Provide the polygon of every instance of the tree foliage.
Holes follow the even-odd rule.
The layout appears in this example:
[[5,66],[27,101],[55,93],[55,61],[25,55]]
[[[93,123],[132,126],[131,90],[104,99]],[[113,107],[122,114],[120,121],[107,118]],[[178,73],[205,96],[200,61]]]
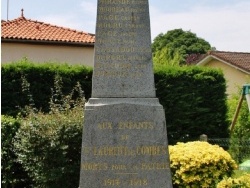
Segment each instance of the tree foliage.
[[157,36],[154,40],[152,45],[153,57],[154,63],[164,64],[175,65],[184,65],[186,61],[187,56],[191,54],[203,54],[207,52],[207,51],[211,49],[211,45],[206,41],[190,31],[184,31],[181,29],[174,29],[176,30],[171,30],[169,31],[165,34],[162,33]]
[[[250,145],[249,147],[250,141],[250,115],[246,99],[244,99],[242,105],[240,109],[238,118],[237,119],[236,124],[231,134],[230,141],[231,141],[230,148],[230,152],[233,158],[239,163],[243,162],[244,160],[249,158],[250,156]],[[239,100],[239,96],[235,95],[228,100],[228,106],[229,110],[228,115],[229,121],[232,121],[232,119],[236,110]]]

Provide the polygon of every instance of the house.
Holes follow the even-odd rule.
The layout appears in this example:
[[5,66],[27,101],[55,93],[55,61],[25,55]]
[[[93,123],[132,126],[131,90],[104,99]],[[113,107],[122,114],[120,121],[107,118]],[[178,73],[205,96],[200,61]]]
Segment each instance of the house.
[[205,55],[201,55],[196,62],[195,62],[197,66],[204,66],[216,68],[222,70],[224,74],[224,76],[227,82],[227,93],[229,96],[233,94],[236,94],[241,89],[244,84],[249,83],[250,83],[250,53],[236,52],[214,51],[210,51]]
[[7,63],[17,61],[25,57],[32,61],[37,62],[43,62],[47,61],[58,62],[64,62],[72,64],[82,64],[93,67],[94,59],[94,49],[95,35],[88,33],[54,25],[46,23],[25,18],[22,11],[21,17],[13,20],[7,21],[2,20],[1,25],[1,63]]

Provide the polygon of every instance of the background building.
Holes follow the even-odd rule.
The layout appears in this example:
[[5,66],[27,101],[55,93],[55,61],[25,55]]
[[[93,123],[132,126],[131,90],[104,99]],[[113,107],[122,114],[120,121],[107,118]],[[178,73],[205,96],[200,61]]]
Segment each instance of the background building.
[[22,10],[22,15],[18,18],[13,20],[7,21],[2,20],[1,25],[1,49],[1,63],[8,63],[19,60],[25,57],[32,61],[37,62],[53,61],[60,62],[64,62],[72,64],[83,64],[89,66],[93,66],[94,60],[94,49],[95,35],[88,33],[58,26],[25,18]]
[[199,66],[204,66],[221,69],[227,82],[227,94],[231,95],[232,94],[239,92],[239,88],[240,90],[244,84],[249,83],[250,83],[250,53],[236,52],[213,51],[212,51],[210,51],[205,55],[201,55],[197,61],[196,60],[196,64]]

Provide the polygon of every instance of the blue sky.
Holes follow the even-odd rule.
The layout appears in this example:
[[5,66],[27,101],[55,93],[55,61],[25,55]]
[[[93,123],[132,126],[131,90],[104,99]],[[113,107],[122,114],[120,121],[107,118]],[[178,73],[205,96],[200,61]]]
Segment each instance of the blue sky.
[[[169,30],[180,28],[187,31],[189,30],[197,34],[197,36],[206,40],[218,50],[229,51],[250,52],[250,0],[149,0],[150,6],[151,28],[152,39],[156,37],[159,33],[165,33]],[[7,20],[7,2],[9,1],[9,12],[8,16],[9,20],[15,19],[21,15],[21,9],[24,8],[24,16],[28,19],[36,20],[83,31],[91,33],[95,33],[96,9],[97,0],[5,0],[1,0],[1,19]]]

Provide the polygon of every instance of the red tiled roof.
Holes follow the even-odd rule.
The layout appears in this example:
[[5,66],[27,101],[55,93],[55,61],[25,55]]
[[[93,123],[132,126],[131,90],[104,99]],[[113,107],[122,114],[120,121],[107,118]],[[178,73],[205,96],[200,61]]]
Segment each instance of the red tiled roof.
[[196,62],[194,63],[198,64],[204,61],[208,58],[211,57],[222,60],[223,61],[229,64],[245,71],[250,73],[250,53],[242,52],[234,52],[216,51],[210,51],[205,55],[200,55],[200,57],[194,61]]
[[4,40],[12,40],[10,39],[17,40],[21,40],[30,41],[28,40],[39,42],[67,42],[72,43],[91,44],[93,45],[95,41],[95,35],[84,32],[78,31],[71,29],[57,26],[42,22],[36,21],[30,19],[26,19],[26,18],[22,16],[18,18],[13,20],[7,21],[2,21],[1,24],[1,39]]

